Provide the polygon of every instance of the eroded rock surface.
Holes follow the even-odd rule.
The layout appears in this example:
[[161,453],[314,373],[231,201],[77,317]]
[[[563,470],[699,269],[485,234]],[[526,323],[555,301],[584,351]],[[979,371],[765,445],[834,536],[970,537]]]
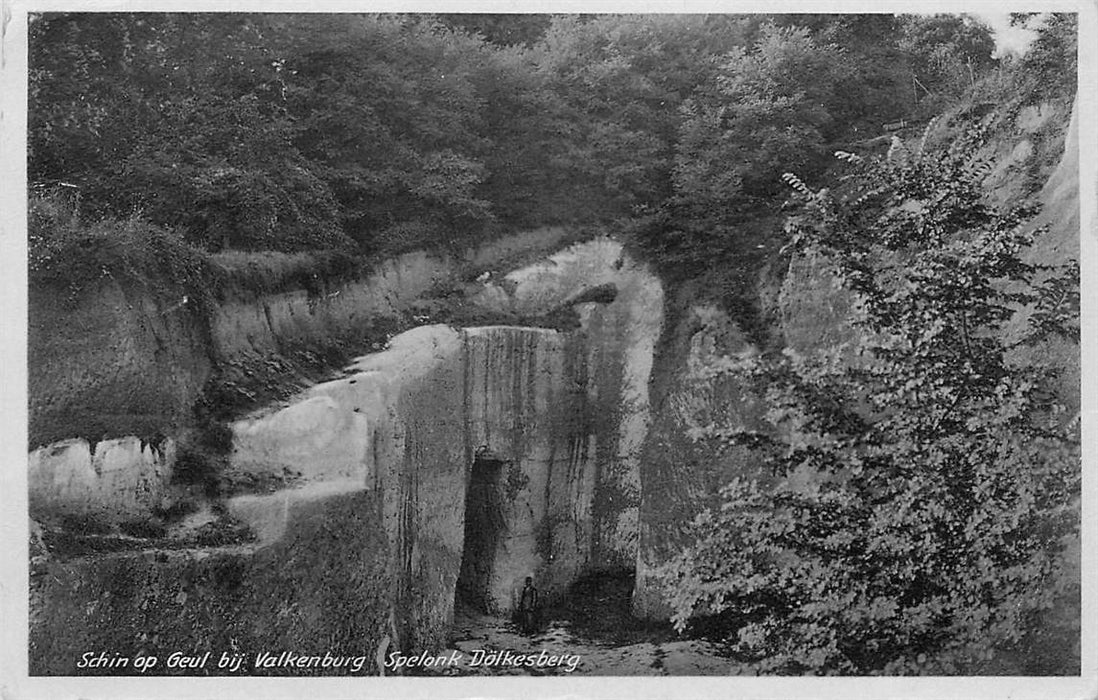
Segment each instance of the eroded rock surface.
[[[510,612],[525,576],[533,576],[549,601],[585,571],[630,566],[636,557],[639,490],[637,451],[647,424],[647,380],[662,313],[659,284],[651,274],[623,258],[620,244],[600,240],[546,263],[556,272],[520,275],[500,304],[530,304],[538,285],[553,286],[541,309],[575,303],[582,325],[576,332],[508,326],[457,329],[442,325],[423,326],[394,337],[385,351],[361,357],[339,378],[313,386],[284,405],[271,406],[232,425],[232,453],[218,514],[204,512],[202,522],[237,523],[248,536],[225,541],[133,540],[114,553],[72,551],[38,559],[32,579],[34,656],[38,673],[72,673],[77,659],[58,631],[70,626],[81,643],[136,654],[182,642],[180,624],[197,631],[219,616],[227,616],[200,640],[211,648],[318,645],[322,631],[295,632],[291,621],[326,624],[335,646],[347,653],[376,649],[382,642],[403,650],[437,648],[449,634],[457,591],[472,591],[485,612]],[[91,500],[82,481],[71,487],[55,474],[87,472],[72,466],[71,445],[41,449],[34,467],[40,475],[42,503],[65,510],[69,492],[80,494],[91,510],[113,506],[113,493]],[[278,623],[264,628],[255,607],[269,586]],[[133,478],[148,471],[143,451],[128,465]],[[153,472],[170,481],[170,459]],[[142,624],[135,624],[132,609],[144,611]],[[126,586],[110,583],[125,570]]]

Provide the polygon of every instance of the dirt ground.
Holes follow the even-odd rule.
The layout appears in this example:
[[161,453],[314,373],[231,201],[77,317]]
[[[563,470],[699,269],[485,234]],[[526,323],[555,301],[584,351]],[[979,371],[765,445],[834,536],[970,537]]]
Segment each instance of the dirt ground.
[[411,675],[452,676],[480,675],[485,676],[508,675],[554,676],[563,675],[631,676],[644,675],[755,675],[751,669],[723,655],[717,645],[705,640],[680,638],[667,623],[654,623],[637,620],[629,615],[632,576],[598,576],[579,581],[566,598],[542,611],[540,623],[532,634],[524,636],[514,621],[463,607],[456,611],[452,644],[435,655],[446,659],[443,663],[408,670]]

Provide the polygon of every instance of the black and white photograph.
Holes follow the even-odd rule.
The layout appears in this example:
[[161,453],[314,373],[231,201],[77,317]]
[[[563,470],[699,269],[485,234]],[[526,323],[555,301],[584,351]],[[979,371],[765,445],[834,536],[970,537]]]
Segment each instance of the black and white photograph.
[[670,6],[442,7],[86,3],[4,4],[5,334],[4,647],[0,693],[6,697],[257,697],[244,683],[303,696],[559,697],[844,697],[820,677],[898,697],[1095,697],[1093,382],[1083,363],[1095,313],[1083,294],[1096,241],[1094,3],[943,5]]

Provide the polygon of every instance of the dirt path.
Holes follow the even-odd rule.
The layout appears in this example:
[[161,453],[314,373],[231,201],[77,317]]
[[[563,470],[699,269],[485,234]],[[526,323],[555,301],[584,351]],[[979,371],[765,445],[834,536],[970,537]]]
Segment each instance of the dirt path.
[[717,645],[703,640],[678,638],[668,625],[647,623],[633,619],[629,614],[629,594],[632,580],[622,577],[602,577],[581,582],[564,602],[544,611],[544,620],[535,633],[525,637],[510,620],[463,608],[455,614],[454,640],[450,647],[436,654],[447,657],[446,663],[416,669],[414,673],[425,675],[527,675],[544,676],[567,675],[754,675],[751,669],[721,654]]

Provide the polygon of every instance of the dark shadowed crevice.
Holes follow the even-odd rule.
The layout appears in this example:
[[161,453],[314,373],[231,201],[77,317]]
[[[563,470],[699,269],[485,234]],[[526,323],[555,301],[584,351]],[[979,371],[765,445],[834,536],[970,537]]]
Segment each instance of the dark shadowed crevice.
[[489,589],[497,549],[506,529],[501,483],[504,461],[479,457],[474,462],[466,495],[463,554],[456,590],[456,604],[468,606],[489,613]]

